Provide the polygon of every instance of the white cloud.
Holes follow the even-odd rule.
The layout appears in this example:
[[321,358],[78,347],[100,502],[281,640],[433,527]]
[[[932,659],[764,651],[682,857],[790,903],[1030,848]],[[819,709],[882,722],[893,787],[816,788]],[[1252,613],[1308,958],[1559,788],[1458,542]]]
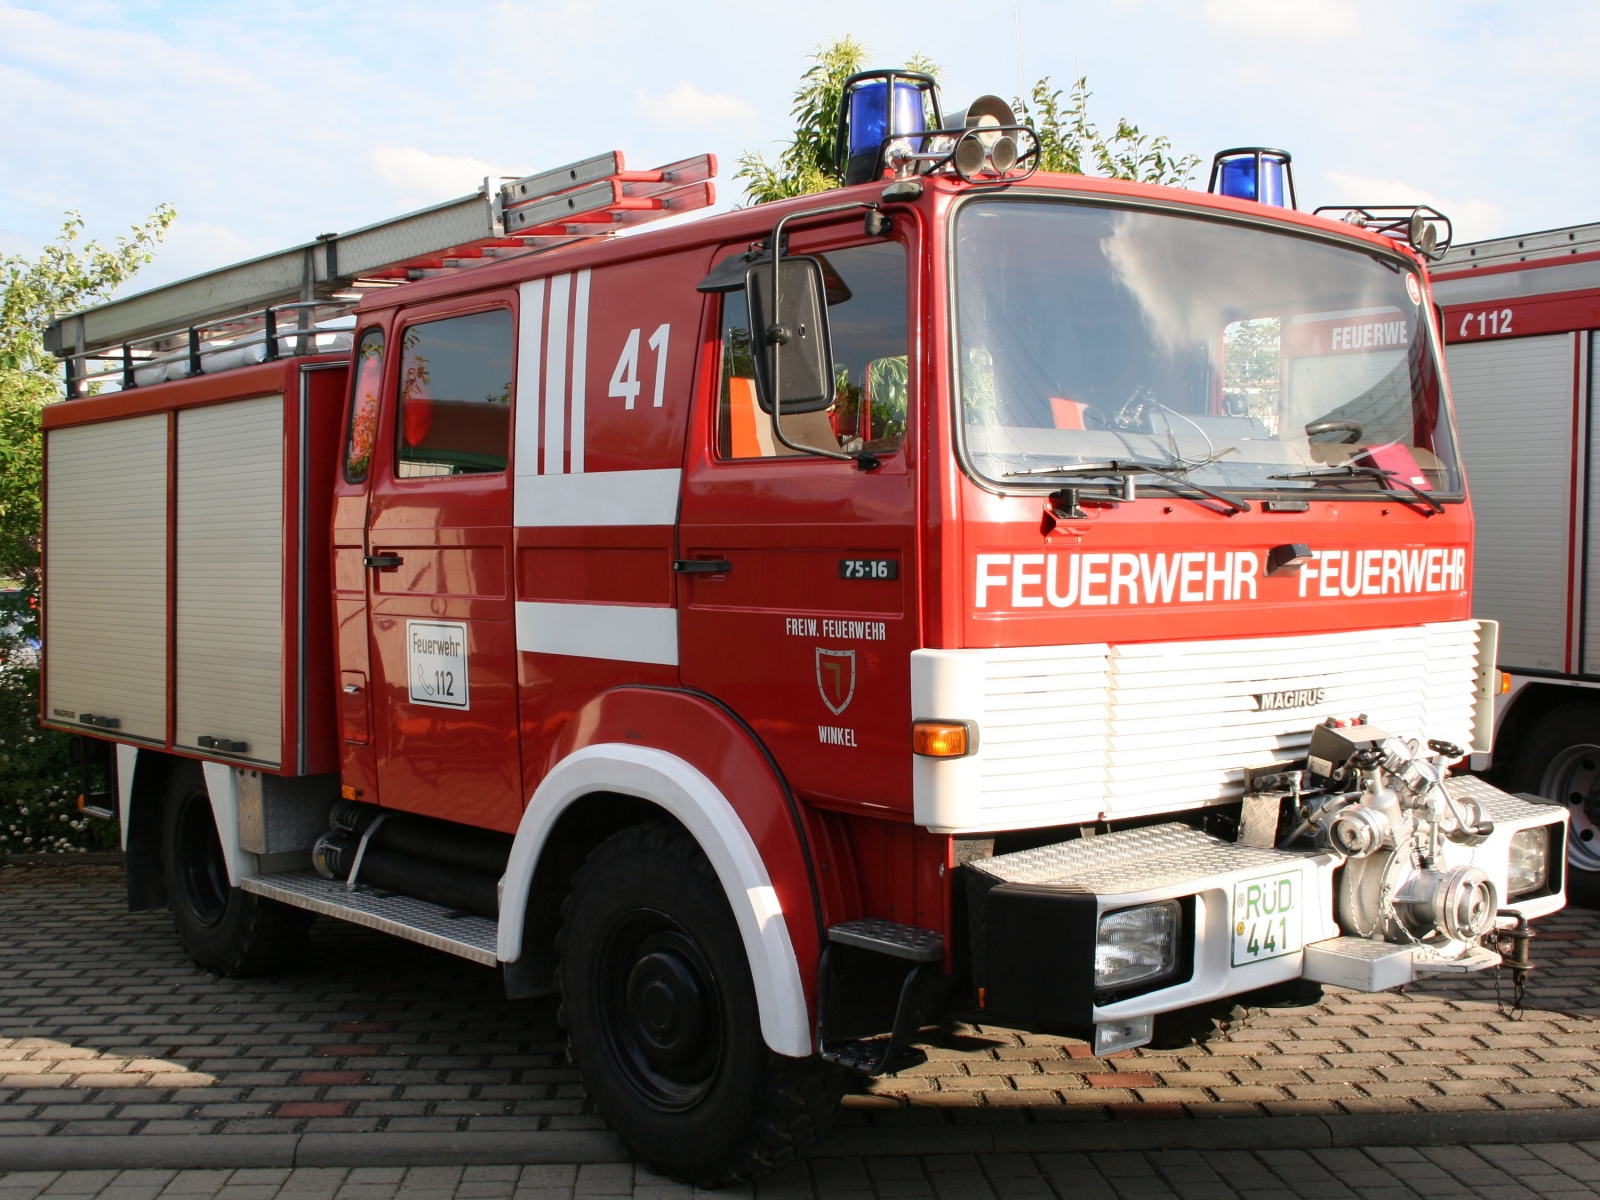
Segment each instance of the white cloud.
[[370,166],[396,191],[398,204],[408,207],[417,207],[465,195],[477,189],[486,176],[499,176],[502,172],[491,164],[472,157],[437,155],[409,146],[380,145],[368,153]]
[[123,295],[133,294],[169,282],[205,272],[223,264],[242,261],[282,248],[271,240],[247,236],[223,224],[196,220],[180,221],[171,227],[152,264],[140,271],[118,294]]
[[1385,180],[1328,172],[1324,177],[1333,194],[1325,199],[1330,203],[1365,204],[1424,204],[1432,206],[1451,219],[1454,241],[1461,243],[1485,239],[1507,233],[1507,213],[1498,205],[1488,201],[1468,198],[1444,198],[1400,180]]
[[[254,8],[164,0],[75,0],[71,4],[0,0],[0,128],[33,132],[0,143],[0,247],[27,252],[52,236],[65,209],[81,209],[90,235],[107,241],[169,199],[180,219],[140,285],[307,241],[322,230],[346,230],[471,191],[498,166],[519,175],[615,148],[643,167],[710,150],[724,163],[723,202],[739,199],[728,172],[742,150],[778,144],[790,134],[789,102],[810,50],[831,31],[853,31],[887,64],[920,50],[946,66],[948,108],[986,91],[1010,95],[1020,65],[1009,11],[997,37],[973,37],[971,22],[939,20],[959,7],[939,0],[915,29],[851,0],[768,7],[742,23],[726,21],[727,4],[597,5],[591,0],[499,0],[455,6],[391,0],[377,21],[365,7],[300,0],[268,0]],[[1570,0],[1520,7],[1492,0],[1429,9],[1382,0],[1028,0],[1020,6],[1025,79],[1089,77],[1101,126],[1123,113],[1187,151],[1266,142],[1295,151],[1302,192],[1358,201],[1428,192],[1460,223],[1463,237],[1574,224],[1599,218],[1600,164],[1570,150],[1600,138],[1600,7]],[[1404,115],[1422,111],[1470,115],[1421,127]],[[1558,171],[1506,171],[1515,162],[1561,162]]]
[[1301,40],[1321,40],[1345,37],[1359,30],[1357,14],[1342,0],[1211,0],[1205,6],[1205,15],[1213,23],[1246,34],[1286,37]]
[[706,93],[689,81],[682,81],[665,94],[654,96],[641,89],[636,92],[640,109],[653,120],[664,124],[683,125],[694,127],[720,127],[732,125],[748,125],[754,121],[757,114],[753,106],[736,97],[720,93]]

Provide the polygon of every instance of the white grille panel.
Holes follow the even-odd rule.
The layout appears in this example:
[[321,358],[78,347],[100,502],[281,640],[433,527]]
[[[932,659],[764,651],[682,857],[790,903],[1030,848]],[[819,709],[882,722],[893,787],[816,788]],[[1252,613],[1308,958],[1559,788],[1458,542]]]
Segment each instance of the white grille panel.
[[1104,791],[1105,775],[1104,753],[1107,675],[1110,648],[1104,644],[986,651],[984,669],[984,712],[980,725],[984,748],[981,784],[984,808],[1006,811],[1010,820],[1030,820],[1030,813],[1096,800]]
[[[1003,829],[1170,811],[1238,797],[1245,769],[1303,756],[1312,726],[1328,716],[1353,717],[1361,713],[1389,734],[1471,743],[1478,634],[1474,620],[1409,627],[1295,636],[1164,643],[931,652],[926,683],[914,663],[913,678],[919,717],[968,717],[978,722],[981,742],[975,759],[917,765],[917,820],[934,828]],[[1297,709],[1261,711],[1255,697],[1264,692],[1324,688],[1324,702]]]

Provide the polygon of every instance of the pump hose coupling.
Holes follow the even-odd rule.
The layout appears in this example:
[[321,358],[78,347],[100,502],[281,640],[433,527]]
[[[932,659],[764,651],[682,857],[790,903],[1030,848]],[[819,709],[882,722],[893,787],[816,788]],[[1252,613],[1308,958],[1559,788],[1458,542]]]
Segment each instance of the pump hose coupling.
[[1391,838],[1393,827],[1387,814],[1375,808],[1358,804],[1342,809],[1332,817],[1327,828],[1327,837],[1333,847],[1350,858],[1364,858],[1376,852]]
[[1498,897],[1494,885],[1480,868],[1467,866],[1458,866],[1444,873],[1426,872],[1423,879],[1431,877],[1432,891],[1426,902],[1428,913],[1435,927],[1441,929],[1449,938],[1459,941],[1475,941],[1492,928],[1498,907]]

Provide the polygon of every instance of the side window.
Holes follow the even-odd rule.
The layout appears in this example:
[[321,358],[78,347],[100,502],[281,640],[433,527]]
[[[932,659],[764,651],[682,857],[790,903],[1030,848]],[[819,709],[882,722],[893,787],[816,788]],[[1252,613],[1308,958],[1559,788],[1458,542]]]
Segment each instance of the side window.
[[[904,439],[909,403],[906,254],[901,243],[886,241],[814,255],[822,262],[834,361],[835,399],[823,413],[784,415],[784,433],[800,444],[837,445],[843,452],[898,450]],[[746,297],[742,289],[724,295],[722,329],[723,365],[717,424],[719,456],[734,459],[796,455],[773,436],[771,418],[758,402]]]
[[507,466],[510,440],[513,319],[509,309],[498,309],[408,326],[402,336],[398,395],[396,472],[402,478],[503,472]]
[[370,466],[376,431],[382,382],[383,358],[383,334],[381,330],[372,329],[363,333],[356,349],[353,394],[344,469],[347,482],[358,483],[366,479]]

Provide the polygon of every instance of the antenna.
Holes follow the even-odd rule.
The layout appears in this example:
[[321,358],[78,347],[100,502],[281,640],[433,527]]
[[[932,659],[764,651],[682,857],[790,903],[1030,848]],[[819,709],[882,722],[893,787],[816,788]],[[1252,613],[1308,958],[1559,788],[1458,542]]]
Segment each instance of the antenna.
[[1024,78],[1020,34],[1020,0],[1013,0],[1014,14],[1014,24],[1018,80],[1018,89],[1017,94],[1019,103],[1025,103],[1028,98],[1024,90]]

